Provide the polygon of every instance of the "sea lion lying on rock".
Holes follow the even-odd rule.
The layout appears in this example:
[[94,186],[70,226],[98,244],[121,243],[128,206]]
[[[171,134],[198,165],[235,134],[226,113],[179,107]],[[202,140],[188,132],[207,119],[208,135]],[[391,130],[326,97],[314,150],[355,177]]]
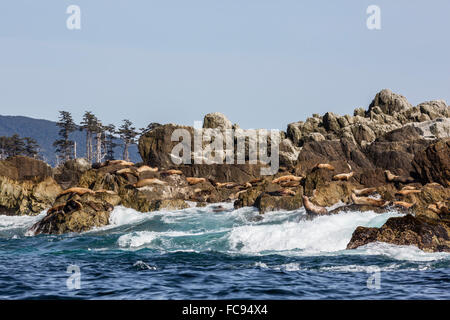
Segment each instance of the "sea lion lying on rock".
[[147,178],[149,179],[144,179],[140,180],[132,185],[134,186],[132,187],[139,188],[154,184],[160,185],[164,185],[167,183],[156,178]]
[[332,180],[344,181],[348,181],[352,176],[353,178],[354,172],[349,172],[351,173],[345,173],[334,175],[332,178]]
[[324,215],[328,214],[328,210],[324,207],[319,206],[315,205],[311,202],[307,196],[303,195],[303,203],[305,208],[307,212],[311,214]]
[[123,160],[110,160],[106,161],[106,163],[107,166],[112,165],[117,165],[130,166],[134,166],[134,163],[132,162],[127,161]]
[[367,197],[359,197],[352,193],[351,196],[352,201],[356,204],[361,205],[368,205],[378,207],[384,207],[388,205],[390,201],[386,201],[382,199],[375,199]]
[[204,178],[188,177],[187,176],[186,181],[191,185],[195,185],[201,183],[206,182],[206,179]]
[[158,172],[159,169],[156,166],[155,168],[147,166],[148,165],[144,165],[142,166],[138,168],[137,167],[137,171],[138,173],[147,172]]
[[74,187],[65,190],[58,195],[58,197],[68,194],[73,193],[80,195],[80,196],[86,193],[94,194],[95,193],[93,190],[86,188],[78,187]]
[[281,182],[298,181],[300,181],[304,178],[300,176],[288,175],[284,175],[286,176],[282,176],[273,180],[272,179],[272,183],[277,184]]
[[331,164],[325,163],[319,163],[315,165],[312,169],[312,171],[314,171],[318,169],[326,169],[332,171],[336,170],[335,169]]
[[376,193],[377,189],[372,187],[372,188],[355,189],[351,191],[356,195],[359,196],[363,196],[370,195],[374,193]]
[[166,175],[181,175],[184,173],[180,170],[174,169],[168,169],[170,170],[166,170],[162,172],[161,173],[161,174]]
[[407,194],[421,193],[421,190],[411,189],[402,190],[404,189],[401,190],[396,193],[396,194],[404,196],[409,195]]
[[138,176],[137,170],[133,168],[133,169],[130,167],[126,168],[124,168],[116,171],[115,173],[121,175],[126,174],[124,175],[129,174],[136,176],[137,178]]
[[410,183],[414,181],[415,180],[411,177],[403,177],[392,174],[389,170],[385,170],[385,174],[386,178],[389,182],[408,183]]
[[414,203],[410,203],[403,201],[394,201],[393,204],[394,206],[398,206],[405,209],[409,209],[415,205]]

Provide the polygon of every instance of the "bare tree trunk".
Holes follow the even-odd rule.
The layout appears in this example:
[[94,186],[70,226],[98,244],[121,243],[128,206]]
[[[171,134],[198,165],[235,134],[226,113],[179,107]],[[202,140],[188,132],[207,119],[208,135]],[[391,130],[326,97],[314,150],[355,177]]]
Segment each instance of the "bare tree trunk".
[[74,159],[77,159],[77,145],[75,140],[74,143],[74,148],[73,153]]
[[128,143],[126,142],[124,146],[123,158],[125,161],[129,161],[128,147]]
[[96,135],[96,162],[101,162],[101,132],[97,132]]

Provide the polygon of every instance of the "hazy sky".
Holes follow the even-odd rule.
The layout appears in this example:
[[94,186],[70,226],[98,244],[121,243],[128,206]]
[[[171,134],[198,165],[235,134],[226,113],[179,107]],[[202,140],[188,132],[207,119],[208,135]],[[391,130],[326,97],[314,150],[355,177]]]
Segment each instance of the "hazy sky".
[[[116,123],[127,117],[141,127],[153,122],[193,125],[194,120],[202,120],[205,113],[220,111],[245,128],[272,128],[285,129],[288,123],[304,119],[313,113],[335,112],[339,114],[352,113],[355,107],[367,107],[374,95],[384,87],[405,95],[413,105],[431,99],[450,99],[450,0],[419,1],[405,0],[387,1],[375,0],[371,1],[229,0],[167,0],[153,1],[75,0],[71,1],[55,0],[5,0],[0,2],[0,115],[22,115],[55,120],[59,109],[69,110],[78,122],[84,110],[92,110],[106,123]],[[371,3],[381,7],[381,30],[368,30],[366,26],[366,9]],[[71,3],[81,7],[81,30],[68,30],[66,9]]]

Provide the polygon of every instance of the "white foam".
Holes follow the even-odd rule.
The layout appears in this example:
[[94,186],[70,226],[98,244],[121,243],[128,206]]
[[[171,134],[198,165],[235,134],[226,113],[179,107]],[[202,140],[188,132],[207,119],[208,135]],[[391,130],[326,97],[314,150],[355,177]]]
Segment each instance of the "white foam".
[[120,247],[129,248],[136,248],[151,245],[154,240],[162,238],[173,238],[185,236],[196,236],[205,234],[201,232],[197,233],[193,233],[177,231],[158,232],[152,231],[137,231],[139,232],[134,232],[126,234],[120,236],[117,242]]
[[110,225],[113,226],[119,226],[124,225],[131,224],[142,221],[151,217],[151,213],[142,213],[135,210],[134,209],[126,208],[122,206],[116,206],[110,216],[109,221]]
[[246,253],[259,253],[267,251],[284,251],[301,250],[303,254],[327,252],[333,252],[345,250],[354,230],[357,226],[378,227],[382,225],[388,218],[401,215],[395,212],[380,214],[370,212],[346,212],[335,215],[318,217],[312,220],[302,220],[298,222],[285,222],[280,224],[258,225],[251,225],[241,226],[233,228],[229,236],[230,247],[235,250]]
[[28,228],[40,220],[46,215],[46,211],[44,211],[38,215],[34,216],[12,216],[0,215],[0,231],[3,231],[11,229],[17,229]]
[[450,259],[450,253],[442,252],[425,252],[414,246],[405,246],[390,244],[388,243],[376,242],[374,243],[370,243],[355,250],[356,253],[368,255],[382,255],[398,260],[414,261],[421,262],[441,260],[446,259]]

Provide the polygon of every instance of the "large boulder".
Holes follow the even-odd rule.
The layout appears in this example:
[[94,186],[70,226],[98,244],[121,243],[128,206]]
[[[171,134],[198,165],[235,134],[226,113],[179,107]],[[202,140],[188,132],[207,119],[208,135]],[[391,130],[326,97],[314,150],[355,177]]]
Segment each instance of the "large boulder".
[[57,182],[65,189],[72,187],[77,185],[81,176],[87,171],[91,168],[91,164],[87,160],[83,158],[78,158],[76,159],[67,161],[62,164],[54,169],[54,177]]
[[413,107],[407,100],[404,96],[394,93],[388,89],[384,89],[377,94],[369,107],[368,112],[372,111],[375,107],[379,107],[383,113],[390,115],[407,110],[407,109]]
[[432,182],[436,182],[441,184],[446,187],[450,187],[450,139],[442,139],[435,142],[425,149],[417,153],[414,157],[412,165],[418,177],[421,179],[423,183]]
[[376,228],[358,227],[354,232],[350,241],[347,246],[347,249],[354,249],[366,244],[377,241],[381,242],[385,242],[398,245],[413,245],[427,252],[442,252],[440,251],[450,252],[450,221],[430,219],[426,217],[415,217],[409,214],[403,217],[399,217],[389,218],[385,224],[380,228]]
[[205,115],[203,123],[203,128],[222,129],[232,129],[232,123],[224,114],[217,112],[213,113],[210,113],[206,115]]
[[96,192],[92,191],[87,191],[83,193],[79,192],[68,193],[61,195],[56,201],[53,207],[49,209],[47,215],[40,221],[35,224],[30,230],[35,234],[61,234],[71,232],[82,232],[87,231],[95,227],[99,227],[107,225],[109,221],[110,214],[115,206],[119,204],[121,200],[119,196],[111,192],[101,191]]

